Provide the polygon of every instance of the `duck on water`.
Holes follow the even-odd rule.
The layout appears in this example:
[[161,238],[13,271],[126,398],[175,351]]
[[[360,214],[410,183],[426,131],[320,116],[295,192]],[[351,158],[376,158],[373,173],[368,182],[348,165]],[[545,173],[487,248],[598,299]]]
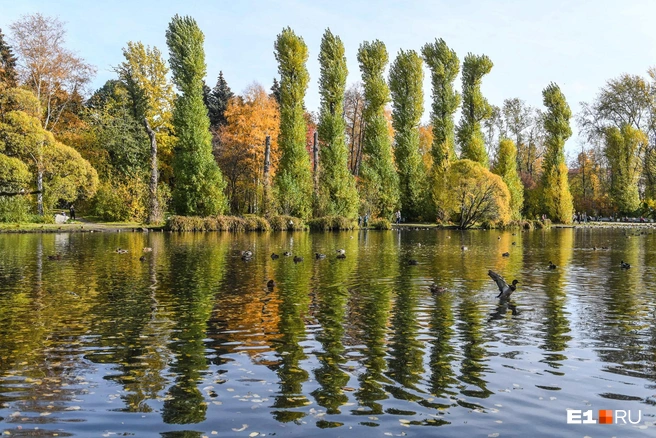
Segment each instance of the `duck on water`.
[[508,299],[511,295],[516,289],[516,285],[520,282],[518,280],[514,279],[510,285],[506,283],[502,276],[495,272],[489,269],[488,274],[496,283],[500,291],[499,295],[496,297],[503,300]]

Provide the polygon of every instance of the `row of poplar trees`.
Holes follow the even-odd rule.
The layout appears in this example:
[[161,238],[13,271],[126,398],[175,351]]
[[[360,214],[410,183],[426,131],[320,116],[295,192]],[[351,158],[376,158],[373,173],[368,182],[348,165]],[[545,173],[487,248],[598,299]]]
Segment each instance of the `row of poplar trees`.
[[[279,71],[280,131],[278,141],[281,154],[269,201],[270,211],[302,217],[337,215],[352,218],[364,213],[389,219],[398,208],[406,218],[428,220],[445,213],[443,180],[453,162],[466,159],[488,169],[489,163],[481,123],[491,116],[492,108],[480,91],[482,78],[491,71],[494,63],[486,56],[467,54],[462,65],[462,94],[455,90],[454,83],[461,66],[457,55],[441,39],[425,45],[420,52],[401,49],[390,67],[388,80],[383,76],[390,60],[384,43],[378,40],[362,43],[357,54],[365,97],[363,160],[357,180],[349,171],[344,114],[344,97],[348,72],[343,41],[328,29],[323,36],[320,48],[320,107],[317,127],[319,143],[317,175],[313,178],[310,156],[306,148],[306,126],[304,100],[310,78],[306,67],[308,48],[304,41],[288,27],[277,36],[274,48]],[[224,212],[227,205],[222,174],[213,157],[209,118],[203,100],[203,81],[206,67],[203,48],[203,35],[193,18],[174,16],[166,33],[173,80],[180,93],[174,107],[173,122],[177,142],[173,160],[174,184],[172,207],[178,215],[212,215]],[[550,84],[543,92],[546,111],[544,122],[547,138],[541,185],[542,211],[556,221],[570,222],[572,214],[572,198],[569,191],[563,144],[571,136],[569,107],[557,84]],[[523,201],[523,187],[517,172],[515,145],[510,139],[501,139],[492,171],[501,177],[510,195],[509,202],[513,220],[520,217]],[[425,171],[419,149],[419,127],[424,105],[423,87],[423,62],[430,68],[432,88],[432,169]],[[390,100],[392,104],[391,122],[395,134],[391,137],[385,110]],[[454,114],[462,104],[462,114],[459,125],[455,127]]]

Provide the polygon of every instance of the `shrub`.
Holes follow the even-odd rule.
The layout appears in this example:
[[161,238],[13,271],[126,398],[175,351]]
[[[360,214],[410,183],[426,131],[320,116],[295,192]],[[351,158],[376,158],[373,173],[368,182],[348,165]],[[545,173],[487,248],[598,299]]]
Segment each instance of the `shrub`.
[[146,220],[148,199],[148,186],[144,181],[138,178],[134,178],[125,182],[121,182],[116,184],[106,183],[102,184],[96,193],[94,207],[94,214],[104,220],[111,221],[134,221],[141,222]]
[[211,216],[207,217],[187,216],[170,216],[166,222],[165,229],[171,231],[229,231],[233,232],[248,231],[270,231],[271,227],[265,218],[254,216],[250,216],[243,218],[232,216]]
[[30,208],[31,206],[29,200],[26,196],[14,196],[12,197],[0,197],[0,222],[27,222],[30,218]]
[[384,218],[378,218],[371,220],[371,228],[378,230],[391,230],[392,226],[390,221]]
[[356,228],[356,221],[342,216],[325,216],[323,217],[317,218],[309,220],[307,224],[311,230],[320,231],[330,231],[351,230]]
[[277,231],[301,231],[307,229],[306,225],[302,219],[291,216],[283,215],[277,215],[269,218],[269,222],[272,230]]

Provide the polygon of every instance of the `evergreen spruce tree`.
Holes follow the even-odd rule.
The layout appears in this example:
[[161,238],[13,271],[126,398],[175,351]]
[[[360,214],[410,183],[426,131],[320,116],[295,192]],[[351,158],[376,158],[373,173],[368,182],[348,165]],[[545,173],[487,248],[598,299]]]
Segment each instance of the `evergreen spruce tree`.
[[385,105],[390,101],[390,93],[389,88],[383,76],[384,70],[388,62],[388,53],[383,42],[376,40],[372,42],[365,42],[361,44],[358,53],[358,59],[362,76],[365,104],[363,112],[364,125],[363,156],[360,172],[360,193],[366,212],[386,218],[391,218],[393,211],[399,207],[399,189],[398,176],[394,167],[391,140],[385,115]]
[[424,59],[431,71],[432,101],[431,121],[433,136],[431,152],[433,159],[433,170],[447,168],[449,163],[456,159],[455,146],[455,130],[454,115],[461,102],[461,95],[454,88],[454,82],[460,70],[460,62],[455,52],[448,47],[442,38],[426,45],[421,49]]
[[275,99],[279,106],[280,106],[281,102],[281,95],[280,84],[276,77],[275,79],[274,77],[272,86],[270,89],[271,93],[270,95]]
[[542,210],[553,220],[563,223],[571,223],[573,215],[573,201],[568,182],[568,169],[565,163],[564,146],[566,141],[571,135],[570,119],[572,114],[569,106],[558,85],[552,83],[543,90],[543,102],[546,108],[543,120],[546,137],[546,149],[543,164],[543,171],[541,183],[542,203]]
[[493,108],[483,96],[480,88],[483,77],[491,71],[494,63],[485,55],[475,55],[470,53],[464,58],[462,73],[463,102],[462,115],[457,131],[457,138],[461,151],[460,159],[468,159],[478,162],[487,168],[489,159],[485,147],[485,141],[481,126],[482,121],[491,117]]
[[320,141],[318,215],[337,215],[353,218],[357,217],[359,200],[354,178],[348,168],[348,153],[345,134],[345,123],[343,115],[346,80],[348,72],[346,62],[344,46],[340,38],[334,35],[328,28],[322,38],[319,57],[320,67],[320,89],[321,103],[317,130]]
[[297,216],[305,219],[311,215],[313,183],[309,156],[306,149],[306,124],[304,116],[304,98],[309,80],[309,76],[306,66],[306,62],[308,58],[308,49],[302,38],[298,36],[289,27],[284,29],[278,36],[275,43],[275,55],[279,65],[278,70],[281,78],[280,85],[280,132],[278,141],[281,154],[280,160],[274,183],[274,187],[280,207],[282,213]]
[[513,141],[507,138],[503,138],[499,143],[498,150],[496,156],[496,162],[491,171],[500,176],[507,186],[510,193],[510,198],[511,220],[517,220],[521,219],[521,212],[523,207],[524,197],[524,187],[517,171],[517,149]]
[[418,53],[413,50],[405,51],[401,50],[392,64],[390,70],[389,84],[392,98],[392,124],[395,131],[395,146],[394,150],[396,166],[398,170],[402,212],[403,216],[412,219],[417,219],[424,213],[426,202],[426,177],[422,160],[419,150],[419,125],[423,110],[423,78],[422,59]]
[[0,87],[12,88],[17,86],[17,75],[16,68],[17,60],[11,48],[6,42],[1,29],[0,30]]
[[174,185],[172,203],[174,211],[178,214],[208,216],[222,213],[226,207],[226,200],[223,192],[225,185],[221,172],[213,157],[207,110],[203,102],[203,81],[206,71],[205,57],[203,48],[204,36],[194,19],[188,16],[182,17],[175,15],[171,21],[166,33],[166,38],[170,54],[169,60],[173,76],[173,81],[181,93],[175,103],[173,114],[173,125],[177,139],[174,149],[173,167],[174,175]]
[[228,102],[234,95],[224,78],[222,71],[220,71],[215,87],[210,90],[208,86],[204,85],[204,101],[207,108],[211,128],[216,129],[224,125],[227,121],[224,114],[227,107]]

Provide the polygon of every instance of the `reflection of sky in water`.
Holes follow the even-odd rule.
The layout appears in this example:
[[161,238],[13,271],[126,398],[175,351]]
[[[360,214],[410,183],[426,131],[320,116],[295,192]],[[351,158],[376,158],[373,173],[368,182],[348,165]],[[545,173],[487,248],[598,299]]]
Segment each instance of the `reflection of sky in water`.
[[[522,436],[598,435],[602,426],[566,426],[565,409],[643,409],[643,428],[613,425],[602,430],[617,436],[651,436],[656,402],[656,336],[655,313],[656,243],[653,234],[627,236],[620,230],[565,230],[545,232],[461,232],[433,231],[346,233],[142,234],[0,235],[0,429],[16,436],[94,436],[114,433],[141,436],[248,436],[252,434],[350,436],[366,434],[472,436]],[[486,275],[489,268],[521,283],[509,304],[496,301],[497,287]],[[289,256],[273,261],[269,255],[288,251],[305,258],[296,265]],[[448,292],[433,296],[427,288],[434,280]],[[242,249],[254,250],[253,260],[244,263],[239,255]],[[338,247],[346,249],[346,260],[335,259]],[[633,265],[627,272],[619,268],[620,259]],[[325,260],[314,260],[314,252],[328,254]],[[144,246],[154,248],[141,263]],[[62,253],[62,260],[48,260],[47,255]],[[276,279],[273,291],[265,286],[268,279]],[[129,254],[115,254],[117,247],[129,249]],[[420,261],[416,267],[407,265],[410,258]],[[559,268],[547,270],[550,259]]]

